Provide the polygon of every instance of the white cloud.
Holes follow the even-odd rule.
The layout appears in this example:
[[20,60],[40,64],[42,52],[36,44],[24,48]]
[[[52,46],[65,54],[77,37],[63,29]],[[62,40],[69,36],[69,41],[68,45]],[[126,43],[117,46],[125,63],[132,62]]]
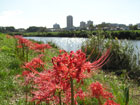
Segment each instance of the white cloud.
[[23,12],[19,10],[12,10],[14,11],[8,10],[10,11],[4,11],[1,13],[0,14],[0,26],[15,26],[16,25],[17,27],[20,22],[22,17]]
[[0,16],[0,17],[3,16],[14,16],[22,14],[22,11],[20,10],[12,10],[14,11],[8,10],[10,11],[3,11]]
[[29,13],[29,16],[27,12],[26,15],[23,11],[17,10],[10,11],[12,10],[8,11],[4,11],[1,13],[0,14],[0,26],[14,26],[16,28],[28,28],[30,26],[44,26],[48,25],[45,23],[50,23],[44,19],[46,18],[42,18],[40,15],[39,17],[31,15]]

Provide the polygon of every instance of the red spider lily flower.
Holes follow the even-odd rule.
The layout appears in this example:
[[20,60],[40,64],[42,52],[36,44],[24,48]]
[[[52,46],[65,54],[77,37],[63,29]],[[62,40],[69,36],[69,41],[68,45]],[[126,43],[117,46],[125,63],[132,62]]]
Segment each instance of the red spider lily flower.
[[13,36],[17,39],[23,38],[23,37],[19,35],[18,35]]
[[48,44],[42,44],[34,43],[31,41],[22,37],[23,36],[16,35],[15,38],[18,39],[18,44],[24,46],[29,47],[29,49],[32,49],[38,52],[44,52],[44,49],[48,49],[52,47]]
[[17,48],[23,48],[23,46],[22,45],[18,45]]
[[33,45],[32,41],[29,40],[22,37],[23,36],[16,35],[15,38],[18,39],[18,43],[19,45],[17,46],[21,46],[17,48],[19,48],[26,47],[24,46],[28,47],[33,46]]
[[[71,81],[71,80],[76,79],[78,83],[79,81],[83,82],[83,78],[84,79],[88,77],[87,74],[87,72],[89,72],[93,69],[95,70],[103,66],[106,61],[108,57],[110,52],[109,51],[108,49],[107,52],[101,56],[102,57],[92,63],[88,62],[86,58],[86,54],[84,53],[80,50],[78,50],[78,52],[77,50],[75,54],[72,50],[69,55],[67,52],[65,52],[57,57],[53,57],[52,60],[53,65],[53,69],[55,73],[55,77],[58,78],[59,82],[58,83],[62,82],[63,85],[64,80],[67,80],[71,86]],[[71,91],[72,96],[70,97],[74,97],[74,92],[72,88],[73,87],[71,87],[72,90]],[[71,98],[72,104],[75,101],[72,101],[73,100],[75,99]],[[107,98],[108,95],[106,94],[108,93],[104,94],[104,98],[105,96],[105,94]],[[69,87],[68,88],[69,90]],[[66,90],[67,92],[67,89]]]
[[68,91],[65,92],[65,97],[63,98],[63,102],[67,105],[69,105],[71,102],[71,89],[70,88],[66,90]]
[[94,82],[96,83],[93,82],[90,86],[92,93],[92,97],[94,97],[98,99],[101,97],[102,97],[106,99],[113,98],[113,97],[112,93],[107,92],[102,86],[99,82]]
[[[64,94],[65,98],[64,96],[62,100],[63,100],[63,103],[67,104],[65,105],[70,105],[71,101],[71,89],[70,88],[66,90]],[[76,100],[78,96],[81,100],[85,100],[84,99],[86,96],[85,92],[83,92],[83,91],[80,87],[80,90],[79,88],[77,92],[74,96],[74,101],[75,105],[78,105],[77,101]]]
[[42,101],[47,102],[52,101],[56,101],[54,102],[59,103],[59,99],[58,98],[55,94],[58,89],[59,91],[59,88],[56,84],[54,80],[55,77],[53,76],[53,72],[49,70],[48,71],[44,71],[38,74],[38,77],[37,75],[35,79],[34,77],[34,81],[35,87],[34,85],[35,91],[32,91],[33,96],[34,95],[32,99],[32,101],[37,100],[37,104],[38,104]]
[[65,52],[57,57],[53,57],[52,60],[54,70],[56,71],[58,75],[62,74],[64,78],[68,78],[71,77],[77,79],[78,82],[83,79],[87,77],[87,75],[83,72],[87,71],[89,72],[93,69],[96,69],[94,70],[101,68],[104,64],[108,58],[109,56],[110,51],[108,49],[106,53],[101,56],[102,57],[92,63],[88,62],[86,58],[86,54],[84,53],[80,50],[78,50],[78,52],[77,50],[75,54],[72,50],[69,55],[67,52]]
[[25,81],[24,84],[25,85],[31,84],[33,81],[35,77],[35,74],[30,72],[30,73],[22,75],[23,76]]
[[22,36],[16,35],[15,38],[19,40],[18,41],[19,44],[23,44],[27,43],[28,40],[23,38]]
[[42,56],[35,58],[31,61],[27,63],[25,63],[25,65],[21,68],[27,69],[25,70],[29,70],[37,74],[40,73],[35,69],[39,68],[43,68],[41,69],[45,70],[44,65],[46,64],[39,58]]
[[[47,102],[55,100],[56,104],[59,100],[60,101],[56,95],[56,92],[60,92],[64,93],[61,95],[65,97],[62,97],[63,104],[64,103],[69,104],[71,101],[71,78],[77,80],[77,82],[83,81],[83,79],[88,77],[87,73],[94,69],[95,70],[103,66],[109,56],[109,50],[104,54],[97,60],[92,63],[88,62],[86,58],[86,54],[84,53],[80,50],[79,50],[74,53],[72,50],[69,54],[65,51],[60,51],[61,54],[56,57],[54,57],[52,58],[53,68],[50,70],[45,70],[44,65],[45,65],[43,61],[41,59],[42,55],[38,56],[40,57],[34,58],[31,62],[25,63],[25,65],[23,67],[24,69],[30,71],[28,72],[24,72],[23,75],[27,77],[26,80],[28,84],[30,79],[32,79],[32,84],[34,84],[34,91],[32,91],[33,96],[34,94],[32,101],[33,101],[37,100],[38,102],[36,103],[40,103],[42,101]],[[99,87],[102,89],[96,89],[101,91],[99,95],[104,97],[108,99],[108,97],[111,98],[111,94],[107,93],[103,87],[97,85],[97,87]],[[73,95],[75,103],[76,103],[76,98],[79,97],[84,100],[85,94],[81,89],[79,91],[73,93],[77,93]],[[33,49],[40,50],[44,50],[45,46],[44,44],[38,45],[37,43],[35,47],[32,46]],[[37,69],[39,68],[43,69],[40,73]],[[75,86],[73,89],[75,90]]]
[[116,103],[113,101],[113,100],[108,100],[103,104],[106,105],[121,105]]
[[42,101],[49,102],[50,101],[54,101],[54,98],[56,98],[55,94],[54,96],[56,89],[55,84],[52,84],[54,83],[47,81],[48,82],[43,81],[45,82],[40,85],[42,86],[37,85],[39,86],[37,91],[33,91],[32,94],[35,96],[31,99],[33,100],[31,101],[38,100],[37,104],[38,104]]
[[79,97],[81,100],[85,100],[84,99],[86,95],[81,88],[79,89],[78,90],[78,91],[75,96],[75,97]]
[[30,49],[32,49],[36,51],[37,52],[44,52],[45,49],[48,49],[52,47],[48,44],[42,44],[34,43],[34,46],[31,46]]
[[27,71],[23,71],[22,74],[22,76],[26,76],[30,73],[32,72],[30,72],[26,70]]
[[24,85],[28,85],[29,83],[33,82],[35,75],[35,74],[29,71],[26,70],[22,72],[22,75],[17,76],[20,77],[24,77]]

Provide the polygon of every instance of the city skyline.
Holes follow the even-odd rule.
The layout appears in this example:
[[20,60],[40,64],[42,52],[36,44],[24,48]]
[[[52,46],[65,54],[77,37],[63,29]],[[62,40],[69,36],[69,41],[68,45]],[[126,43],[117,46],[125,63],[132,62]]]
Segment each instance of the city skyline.
[[81,21],[88,22],[86,21],[90,20],[94,21],[94,24],[100,24],[103,22],[109,23],[113,23],[126,24],[126,25],[131,24],[135,24],[140,23],[140,15],[138,14],[140,9],[140,1],[136,0],[116,0],[107,0],[109,1],[103,0],[76,0],[58,0],[60,1],[54,0],[11,0],[1,0],[0,3],[0,26],[13,26],[16,28],[27,28],[30,26],[41,26],[49,28],[53,27],[53,24],[56,23],[60,24],[61,28],[65,28],[66,26],[66,18],[69,14],[73,16],[73,25],[77,27],[78,26],[79,26]]

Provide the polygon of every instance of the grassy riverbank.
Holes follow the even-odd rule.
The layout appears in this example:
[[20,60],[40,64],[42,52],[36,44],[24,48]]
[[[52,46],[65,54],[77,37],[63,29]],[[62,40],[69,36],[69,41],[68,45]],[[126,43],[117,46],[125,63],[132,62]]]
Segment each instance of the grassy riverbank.
[[[26,88],[22,84],[22,79],[18,79],[17,76],[17,75],[22,73],[23,70],[21,68],[23,61],[20,59],[19,58],[16,53],[16,41],[13,37],[7,36],[3,34],[0,34],[0,105],[24,105],[26,104],[25,99]],[[93,77],[87,80],[85,80],[85,84],[83,88],[87,89],[86,88],[90,81],[98,81],[101,83],[114,95],[116,102],[120,104],[121,105],[125,105],[125,97],[126,99],[125,92],[124,94],[125,89],[129,87],[129,105],[139,105],[140,103],[140,96],[139,98],[140,92],[140,87],[136,85],[133,81],[129,80],[126,80],[123,75],[118,77],[114,75],[111,73],[107,74],[102,71],[104,70],[97,70],[96,72],[95,70]],[[51,62],[51,58],[58,55],[58,49],[54,48],[47,50],[45,50],[46,57],[45,60],[48,66],[51,66],[49,65],[52,64],[47,62]],[[92,100],[87,98],[86,100],[85,98],[85,105],[98,105],[98,104],[96,100]],[[29,61],[36,56],[36,55],[31,52],[29,52]],[[34,105],[34,102],[33,104],[29,102],[28,101],[27,105]],[[78,101],[79,103],[81,102],[79,101]]]
[[[20,101],[24,102],[24,98],[25,94],[24,95],[25,90],[24,87],[21,86],[20,82],[16,77],[17,75],[22,73],[23,70],[21,68],[23,62],[20,60],[16,54],[15,47],[16,49],[16,41],[13,37],[7,36],[7,38],[5,34],[0,34],[0,105],[25,105],[25,103],[19,103]],[[52,48],[52,49],[47,52],[46,52],[49,56],[50,57],[46,58],[49,62],[53,56],[58,54],[58,50],[54,48]],[[30,54],[29,59],[31,59],[37,55]]]

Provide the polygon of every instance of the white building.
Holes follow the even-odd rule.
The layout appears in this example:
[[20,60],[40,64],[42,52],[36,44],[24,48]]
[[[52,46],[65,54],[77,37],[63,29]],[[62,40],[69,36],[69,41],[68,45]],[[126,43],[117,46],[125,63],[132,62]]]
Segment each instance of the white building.
[[93,21],[89,20],[88,22],[87,20],[87,27],[91,27],[89,26],[93,25]]
[[86,23],[83,21],[81,21],[80,24],[80,29],[85,29],[86,27]]
[[137,29],[140,29],[140,23],[137,24]]
[[89,20],[88,22],[87,20],[87,29],[90,29],[91,26],[93,26],[93,21]]
[[60,29],[60,25],[56,23],[56,24],[53,25],[53,28],[56,29]]

